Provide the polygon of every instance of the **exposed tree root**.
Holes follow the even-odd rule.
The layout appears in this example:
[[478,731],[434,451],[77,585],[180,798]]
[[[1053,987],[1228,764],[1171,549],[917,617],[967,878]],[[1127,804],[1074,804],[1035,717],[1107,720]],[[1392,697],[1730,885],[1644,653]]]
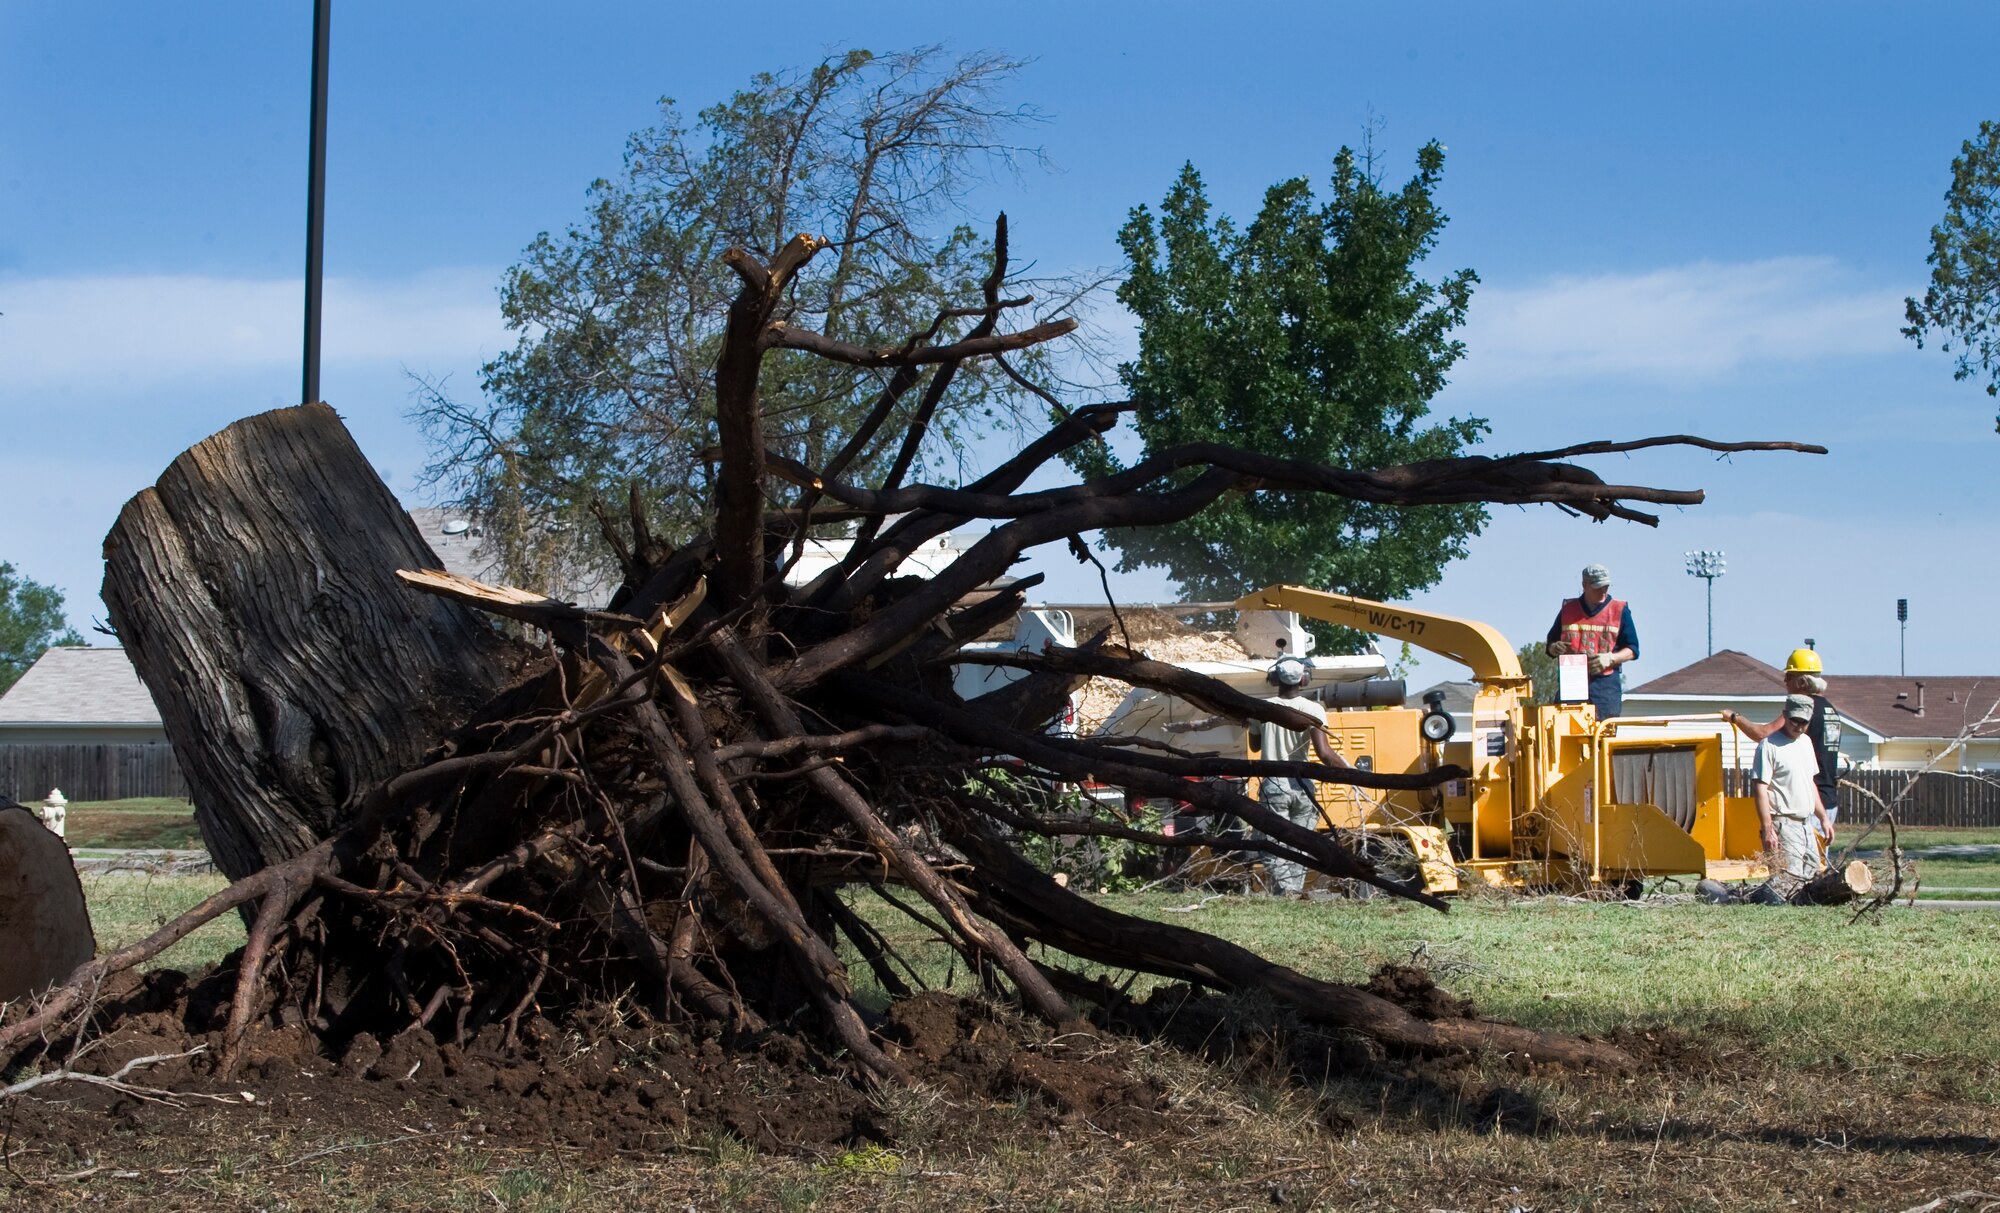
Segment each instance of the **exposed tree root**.
[[[1069,411],[1012,461],[962,488],[902,483],[957,367],[1060,335],[1067,321],[1004,332],[1005,229],[982,302],[889,349],[862,350],[782,323],[786,282],[821,246],[800,235],[766,263],[739,250],[728,261],[743,282],[716,367],[720,441],[714,535],[671,550],[635,514],[625,534],[600,510],[626,575],[608,610],[593,611],[432,571],[333,568],[370,560],[367,534],[406,526],[387,494],[353,494],[340,515],[265,514],[227,459],[258,459],[260,492],[282,495],[286,475],[314,484],[351,442],[323,405],[254,417],[183,456],[160,486],[175,508],[130,507],[114,535],[106,601],[191,764],[197,801],[250,864],[229,887],[141,942],[81,967],[39,1005],[0,1025],[0,1061],[77,1030],[102,986],[223,913],[254,907],[218,1052],[224,1073],[242,1064],[246,1035],[260,1022],[303,1024],[334,1048],[364,1032],[386,1037],[414,1026],[458,1043],[492,1024],[510,1039],[533,1014],[629,993],[650,1012],[728,1036],[798,1025],[865,1083],[903,1083],[909,1074],[871,1030],[836,944],[843,936],[885,990],[904,995],[920,985],[884,934],[837,902],[834,888],[865,883],[958,951],[993,988],[1054,1025],[1080,1027],[1072,999],[1098,988],[1027,946],[1224,990],[1264,990],[1307,1016],[1411,1051],[1496,1050],[1566,1064],[1624,1068],[1630,1059],[1613,1047],[1474,1019],[1424,1018],[1360,989],[1313,980],[1220,938],[1125,917],[1058,887],[1000,840],[1008,830],[1055,835],[1087,828],[1178,848],[1209,840],[1042,818],[985,774],[1004,761],[1035,780],[1101,779],[1143,795],[1171,796],[1255,831],[1247,846],[1442,908],[1442,903],[1232,789],[1217,777],[1283,773],[1373,787],[1427,787],[1464,774],[1448,766],[1417,777],[1210,757],[1047,735],[1043,728],[1082,677],[1101,674],[1167,690],[1242,719],[1292,720],[1291,711],[1102,641],[1073,653],[1008,656],[1026,676],[968,703],[949,684],[963,645],[1018,610],[1034,580],[1003,581],[1021,552],[1100,528],[1176,522],[1225,495],[1279,488],[1386,503],[1551,502],[1592,517],[1652,521],[1628,502],[1694,503],[1701,493],[1608,484],[1564,459],[1667,443],[1733,450],[1817,448],[1679,438],[1370,469],[1338,469],[1209,445],[1162,451],[1119,475],[1064,488],[1022,491],[1026,479],[1066,448],[1101,437],[1120,405]],[[903,426],[902,457],[877,486],[845,483],[853,445],[816,469],[769,450],[756,390],[767,352],[782,348],[891,371],[870,427]],[[277,562],[320,561],[305,573],[211,568],[185,535],[205,515],[200,530],[259,534]],[[994,527],[935,577],[895,578],[896,566],[926,540],[980,519]],[[782,578],[816,528],[832,521],[856,526],[851,551],[804,586]],[[439,719],[471,681],[474,705],[425,735],[420,761],[368,730]],[[303,634],[318,644],[324,669],[286,667],[282,702],[268,702],[256,672],[278,666]],[[314,701],[355,696],[359,681],[379,700],[400,689],[423,709],[368,718]],[[473,608],[532,628],[545,648],[499,645]],[[479,677],[464,673],[452,635],[477,635]],[[768,500],[787,481],[800,489],[788,503]],[[187,668],[222,670],[212,687]]]

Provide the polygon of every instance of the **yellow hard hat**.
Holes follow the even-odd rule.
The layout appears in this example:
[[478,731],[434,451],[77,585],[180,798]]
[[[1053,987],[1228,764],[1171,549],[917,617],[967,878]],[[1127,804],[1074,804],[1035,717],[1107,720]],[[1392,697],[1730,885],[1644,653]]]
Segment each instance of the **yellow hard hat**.
[[1784,671],[1788,674],[1819,674],[1823,672],[1822,660],[1815,650],[1808,648],[1800,648],[1792,651],[1788,658]]

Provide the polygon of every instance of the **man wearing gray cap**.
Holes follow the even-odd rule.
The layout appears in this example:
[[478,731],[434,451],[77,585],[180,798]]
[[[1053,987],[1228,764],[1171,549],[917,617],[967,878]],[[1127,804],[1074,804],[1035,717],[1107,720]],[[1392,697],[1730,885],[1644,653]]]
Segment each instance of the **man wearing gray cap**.
[[1600,721],[1622,714],[1622,678],[1619,667],[1638,658],[1639,646],[1629,604],[1609,596],[1610,575],[1605,565],[1592,563],[1582,570],[1582,592],[1578,598],[1566,599],[1548,633],[1545,649],[1550,656],[1578,654],[1588,657],[1589,672],[1588,695]]
[[[1334,748],[1327,731],[1325,706],[1304,694],[1313,672],[1311,661],[1295,656],[1283,656],[1267,671],[1267,682],[1279,689],[1278,699],[1284,706],[1303,713],[1310,723],[1306,730],[1292,730],[1271,722],[1259,722],[1254,732],[1259,758],[1264,761],[1309,762],[1315,757],[1326,766],[1338,768],[1349,765]],[[1321,817],[1314,782],[1300,776],[1266,776],[1261,781],[1258,799],[1267,808],[1310,830],[1318,827]],[[1267,860],[1267,869],[1279,895],[1304,896],[1307,871],[1299,863],[1282,859]]]
[[1834,828],[1818,792],[1819,755],[1806,732],[1816,709],[1811,695],[1791,694],[1784,701],[1781,729],[1758,743],[1750,776],[1764,844],[1772,870],[1771,889],[1787,898],[1822,868],[1821,854],[1812,824],[1814,819],[1830,844]]

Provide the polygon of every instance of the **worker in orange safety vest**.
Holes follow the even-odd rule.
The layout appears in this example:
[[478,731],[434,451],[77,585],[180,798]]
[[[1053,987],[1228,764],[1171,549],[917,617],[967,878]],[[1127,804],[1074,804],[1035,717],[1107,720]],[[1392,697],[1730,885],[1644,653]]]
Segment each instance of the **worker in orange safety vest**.
[[1610,575],[1605,565],[1592,563],[1582,570],[1582,592],[1578,598],[1565,599],[1548,634],[1545,649],[1550,656],[1578,654],[1589,658],[1588,695],[1600,721],[1621,715],[1623,679],[1619,668],[1639,657],[1639,645],[1629,604],[1609,596]]

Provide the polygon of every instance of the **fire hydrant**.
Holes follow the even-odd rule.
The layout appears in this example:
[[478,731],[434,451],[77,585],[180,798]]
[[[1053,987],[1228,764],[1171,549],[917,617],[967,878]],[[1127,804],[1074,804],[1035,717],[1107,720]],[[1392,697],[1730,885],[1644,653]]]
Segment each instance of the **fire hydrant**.
[[42,806],[40,813],[41,820],[48,829],[59,837],[64,837],[66,828],[67,800],[58,788],[52,789]]

